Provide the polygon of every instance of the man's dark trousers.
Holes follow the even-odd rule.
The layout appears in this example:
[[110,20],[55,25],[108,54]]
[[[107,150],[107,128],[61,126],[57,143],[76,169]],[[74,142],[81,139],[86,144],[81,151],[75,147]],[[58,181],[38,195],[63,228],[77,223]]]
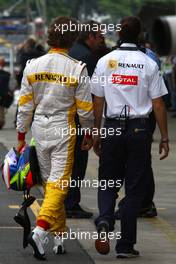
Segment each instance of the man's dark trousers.
[[[99,216],[95,222],[97,226],[102,221],[107,221],[109,224],[109,231],[114,231],[114,212],[117,196],[118,188],[110,186],[108,188],[108,181],[113,179],[115,183],[119,179],[125,178],[126,186],[126,196],[122,199],[120,208],[121,220],[121,239],[117,241],[116,250],[118,251],[132,249],[136,241],[137,217],[141,207],[142,202],[146,193],[146,186],[148,186],[150,179],[148,171],[150,162],[151,140],[151,134],[149,126],[149,119],[133,119],[128,121],[127,129],[120,136],[114,135],[109,135],[101,141],[101,150],[99,172],[99,180],[106,180],[107,189],[103,190],[99,187],[98,192],[98,198]],[[106,129],[113,128],[116,130],[120,126],[119,121],[113,120],[106,120],[104,126]]]
[[[150,179],[148,183],[148,186],[146,186],[147,190],[146,194],[142,202],[141,209],[144,210],[147,208],[151,207],[153,200],[155,192],[155,184],[153,172],[152,165],[152,158],[151,156],[149,168],[148,173],[149,171],[149,177]],[[152,136],[153,136],[156,126],[156,121],[155,116],[153,110],[149,116],[150,129]],[[119,202],[119,207],[121,206],[121,202]]]
[[[81,198],[81,192],[79,187],[78,186],[81,180],[84,180],[87,167],[88,159],[88,151],[84,150],[81,150],[81,145],[83,140],[83,136],[81,135],[77,135],[74,156],[74,162],[72,174],[71,179],[72,180],[76,183],[78,183],[76,187],[70,188],[69,189],[67,197],[65,201],[65,205],[66,211],[69,210],[73,210],[79,205]],[[88,75],[91,77],[94,71],[96,64],[98,60],[94,55],[86,43],[80,42],[76,42],[70,50],[68,55],[77,60],[79,60],[85,63],[88,71]],[[78,130],[80,128],[79,119],[78,115],[76,115],[76,124]]]

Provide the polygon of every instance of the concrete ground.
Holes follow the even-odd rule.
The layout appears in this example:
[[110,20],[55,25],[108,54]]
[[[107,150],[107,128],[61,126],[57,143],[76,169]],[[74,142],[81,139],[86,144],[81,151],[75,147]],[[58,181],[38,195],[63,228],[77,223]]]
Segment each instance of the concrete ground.
[[[170,155],[166,160],[160,161],[158,153],[158,145],[160,137],[158,131],[155,133],[152,152],[153,156],[153,166],[155,177],[156,185],[155,202],[158,209],[158,217],[151,219],[139,219],[138,226],[138,241],[136,248],[141,252],[141,257],[136,259],[124,260],[116,259],[114,248],[115,246],[115,239],[111,241],[111,251],[109,255],[105,256],[99,255],[94,248],[94,240],[89,238],[87,234],[87,239],[81,238],[81,232],[88,232],[92,237],[95,231],[94,220],[98,214],[97,203],[97,188],[82,188],[82,199],[81,203],[84,208],[88,209],[94,213],[93,219],[87,220],[76,220],[72,219],[67,221],[69,228],[77,234],[77,240],[67,240],[66,243],[68,254],[64,256],[54,256],[48,249],[48,260],[56,263],[57,259],[63,263],[90,263],[103,264],[108,262],[109,264],[120,263],[119,264],[128,262],[144,264],[176,264],[176,207],[175,203],[176,199],[175,185],[176,187],[176,171],[175,167],[176,159],[176,119],[169,118],[170,144]],[[31,249],[23,250],[21,245],[22,235],[22,230],[19,229],[12,219],[17,209],[14,207],[21,202],[21,193],[7,192],[1,179],[0,198],[1,198],[0,209],[0,264],[10,264],[16,261],[20,263],[35,263],[31,256]],[[7,117],[7,123],[4,129],[0,133],[0,144],[1,158],[8,148],[15,146],[16,136],[12,121],[15,110],[13,106],[8,112]],[[87,167],[86,179],[97,179],[98,160],[93,151],[90,151],[88,169]],[[41,193],[34,189],[33,192],[38,199],[38,206],[42,201]],[[35,206],[31,211],[31,218],[34,225],[34,215],[40,207]],[[117,220],[115,233],[119,231],[119,223]],[[124,194],[122,189],[120,196],[122,197]],[[49,243],[49,248],[52,246]]]

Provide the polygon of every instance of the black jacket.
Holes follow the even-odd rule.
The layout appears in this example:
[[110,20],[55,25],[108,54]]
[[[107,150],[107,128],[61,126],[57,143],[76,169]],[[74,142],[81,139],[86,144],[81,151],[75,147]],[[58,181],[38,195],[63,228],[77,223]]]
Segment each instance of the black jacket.
[[9,89],[10,73],[1,69],[0,72],[0,96],[3,96],[8,93]]
[[83,62],[86,63],[88,72],[88,75],[91,77],[93,73],[96,66],[97,60],[96,56],[93,53],[88,46],[84,43],[80,42],[76,42],[72,47],[69,52],[69,56],[70,56],[75,59]]

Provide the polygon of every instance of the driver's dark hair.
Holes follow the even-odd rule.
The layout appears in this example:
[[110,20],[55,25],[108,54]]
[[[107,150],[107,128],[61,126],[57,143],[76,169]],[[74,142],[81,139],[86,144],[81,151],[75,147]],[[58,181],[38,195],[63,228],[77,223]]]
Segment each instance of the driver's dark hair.
[[[73,44],[73,42],[77,39],[78,35],[78,29],[77,24],[78,26],[78,22],[76,19],[69,17],[63,16],[61,16],[54,19],[48,29],[48,38],[47,42],[50,47],[66,48],[70,48]],[[70,24],[75,24],[76,26],[76,30],[73,31],[69,30]],[[63,32],[61,30],[63,26],[67,26],[68,30]]]

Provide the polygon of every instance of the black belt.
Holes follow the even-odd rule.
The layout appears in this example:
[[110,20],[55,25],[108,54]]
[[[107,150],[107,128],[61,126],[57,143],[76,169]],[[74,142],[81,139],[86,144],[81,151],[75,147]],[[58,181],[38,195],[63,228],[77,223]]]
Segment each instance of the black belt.
[[149,117],[134,118],[132,119],[127,118],[127,119],[120,117],[112,118],[106,117],[105,120],[108,121],[118,121],[116,122],[120,121],[124,121],[131,122],[139,121],[143,122],[144,120],[144,122],[150,119],[149,118]]
[[150,125],[149,118],[147,117],[143,117],[139,118],[135,118],[133,119],[125,118],[107,118],[105,119],[105,123],[110,126],[115,126],[121,128],[122,131],[126,131],[132,129],[144,129],[146,130]]

